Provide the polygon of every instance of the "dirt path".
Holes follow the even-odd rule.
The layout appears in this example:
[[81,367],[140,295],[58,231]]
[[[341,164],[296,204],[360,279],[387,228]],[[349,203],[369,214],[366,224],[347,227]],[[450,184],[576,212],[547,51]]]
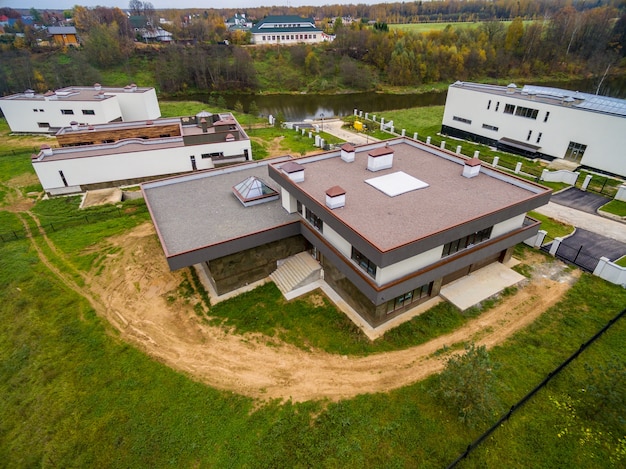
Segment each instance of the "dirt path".
[[96,308],[119,329],[125,339],[137,345],[150,355],[172,367],[186,372],[193,378],[215,387],[262,399],[276,398],[300,401],[325,398],[335,400],[352,397],[357,394],[386,391],[412,383],[441,370],[445,359],[432,354],[447,345],[470,340],[490,347],[501,342],[536,319],[544,311],[559,301],[574,281],[576,273],[564,274],[562,264],[555,262],[539,271],[530,283],[496,307],[454,332],[413,348],[360,358],[338,356],[319,351],[306,352],[287,344],[268,346],[262,337],[249,335],[245,337],[225,333],[222,329],[201,324],[189,304],[168,301],[182,280],[182,272],[169,272],[151,224],[143,224],[122,237],[109,240],[111,244],[122,249],[109,257],[105,270],[97,276],[87,276],[86,281],[90,288],[88,295],[100,298],[102,307]]

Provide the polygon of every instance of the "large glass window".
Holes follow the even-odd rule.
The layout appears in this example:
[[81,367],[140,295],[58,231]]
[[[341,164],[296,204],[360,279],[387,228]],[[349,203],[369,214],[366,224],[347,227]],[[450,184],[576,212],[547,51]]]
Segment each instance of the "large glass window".
[[387,302],[387,306],[386,313],[390,314],[397,310],[405,307],[422,299],[430,296],[432,289],[433,282],[428,283],[416,289],[410,291],[391,300]]
[[359,251],[353,247],[352,248],[351,258],[366,272],[375,279],[377,266],[370,260]]
[[565,155],[565,159],[576,162],[580,162],[585,152],[587,145],[570,141],[568,148]]
[[318,231],[323,232],[323,221],[309,209],[307,207],[306,210],[306,218]]
[[479,243],[485,240],[489,239],[490,235],[491,235],[492,227],[487,228],[466,236],[445,244],[443,250],[442,257],[446,257],[466,248]]
[[511,104],[506,104],[505,106],[504,113],[509,114],[513,114],[515,110],[515,106]]

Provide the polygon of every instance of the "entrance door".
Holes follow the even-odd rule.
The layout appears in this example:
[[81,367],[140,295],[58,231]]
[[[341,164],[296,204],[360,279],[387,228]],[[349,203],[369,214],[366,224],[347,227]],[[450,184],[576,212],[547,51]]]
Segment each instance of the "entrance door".
[[582,144],[570,141],[568,148],[565,155],[565,159],[569,161],[576,162],[580,162],[582,158],[587,147],[587,145]]

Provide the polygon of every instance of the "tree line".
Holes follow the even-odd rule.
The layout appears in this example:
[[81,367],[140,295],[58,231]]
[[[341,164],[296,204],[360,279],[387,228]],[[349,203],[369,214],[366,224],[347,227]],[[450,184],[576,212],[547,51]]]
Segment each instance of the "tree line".
[[[4,45],[0,65],[0,95],[20,92],[27,88],[43,91],[78,84],[89,84],[102,80],[101,71],[116,69],[130,76],[138,69],[154,73],[154,81],[161,92],[178,93],[191,91],[258,90],[315,92],[342,89],[365,90],[375,88],[379,85],[414,86],[445,81],[549,76],[557,74],[600,77],[623,67],[626,54],[626,1],[620,10],[605,3],[600,6],[579,8],[569,4],[540,19],[525,21],[518,17],[508,24],[497,21],[490,21],[422,33],[387,28],[385,22],[375,22],[378,28],[359,21],[344,25],[340,20],[333,25],[336,37],[333,43],[315,45],[244,47],[236,45],[225,46],[212,42],[224,28],[210,27],[218,22],[212,14],[202,15],[202,23],[189,18],[187,27],[199,34],[202,30],[206,40],[173,44],[152,48],[137,48],[126,16],[120,9],[75,7],[74,16],[77,29],[88,32],[80,50],[53,50]],[[430,3],[447,4],[484,4],[479,2],[425,2],[421,8],[431,7]],[[510,7],[511,1],[501,0]],[[533,4],[520,2],[520,6]]]

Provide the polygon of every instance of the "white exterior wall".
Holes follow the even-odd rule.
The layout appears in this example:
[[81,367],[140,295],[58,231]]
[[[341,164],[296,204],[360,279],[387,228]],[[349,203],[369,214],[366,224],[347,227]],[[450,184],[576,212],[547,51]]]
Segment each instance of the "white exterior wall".
[[323,235],[325,239],[343,255],[350,261],[352,253],[352,248],[351,244],[329,226],[326,224],[324,224],[323,229]]
[[387,283],[403,277],[420,269],[440,260],[442,256],[443,249],[443,245],[441,245],[412,257],[383,268],[377,266],[376,279],[376,283],[379,285],[383,285]]
[[517,216],[507,220],[500,222],[493,226],[492,232],[490,238],[495,238],[522,227],[525,219],[526,214],[521,214]]
[[[519,91],[512,94],[495,94],[466,87],[450,86],[448,92],[443,120],[444,125],[495,140],[506,137],[540,147],[539,152],[557,158],[564,158],[570,141],[588,145],[580,164],[626,176],[626,131],[626,118],[538,101],[529,95],[521,95]],[[504,113],[506,103],[539,110],[537,120]],[[471,124],[453,120],[454,116],[470,120]],[[482,128],[482,124],[498,127],[497,131]],[[550,113],[548,120],[544,122],[546,111]],[[541,131],[541,140],[537,144],[537,139]],[[491,100],[491,107],[487,109],[488,101]],[[531,138],[527,139],[529,131],[532,131]],[[494,111],[499,101],[498,111]]]
[[[252,33],[252,43],[257,44],[284,44],[319,43],[324,41],[323,35],[321,32],[311,33],[279,33],[268,31],[269,32],[257,33]],[[294,39],[290,39],[293,35]],[[265,35],[265,40],[262,39]],[[278,39],[282,37],[285,39]]]
[[288,191],[281,187],[281,202],[284,209],[289,213],[293,213],[297,212],[297,199],[292,195]]
[[[49,123],[51,127],[68,127],[72,121],[87,124],[107,123],[122,118],[119,102],[116,97],[112,96],[102,100],[82,101],[53,98],[14,99],[6,99],[0,100],[0,106],[12,131],[17,132],[31,132],[36,133],[47,132],[48,128],[39,127],[38,122],[44,122]],[[87,115],[83,114],[82,110],[94,110],[94,115]],[[72,110],[75,114],[62,114],[60,110]]]
[[[64,186],[58,171],[62,171],[68,185],[73,186],[171,174],[192,171],[191,155],[195,156],[196,165],[198,170],[209,169],[214,167],[211,157],[203,159],[200,154],[223,151],[225,156],[242,154],[244,146],[250,147],[249,141],[227,142],[218,145],[214,144],[147,150],[138,152],[113,154],[87,157],[71,158],[59,160],[33,160],[33,166],[45,191]],[[85,149],[80,147],[72,147],[80,151]]]
[[153,120],[159,118],[161,115],[156,92],[153,88],[143,92],[126,92],[114,93],[118,100],[123,121]]

